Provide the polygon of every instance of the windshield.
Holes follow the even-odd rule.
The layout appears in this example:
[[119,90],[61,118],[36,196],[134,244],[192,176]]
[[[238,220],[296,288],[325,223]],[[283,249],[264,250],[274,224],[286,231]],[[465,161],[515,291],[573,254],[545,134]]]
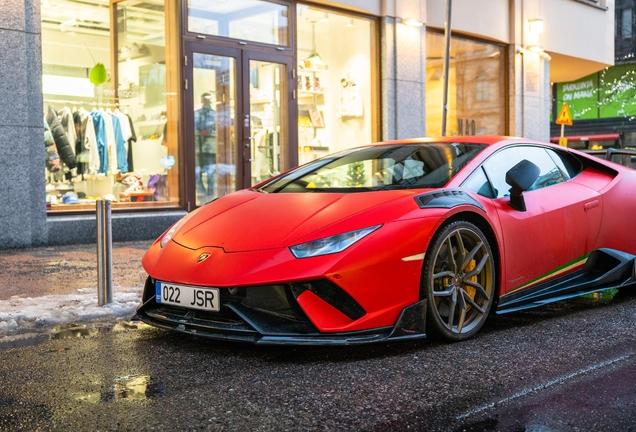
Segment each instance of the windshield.
[[449,143],[435,143],[433,144],[400,144],[363,147],[334,154],[309,163],[282,176],[261,187],[259,191],[268,193],[295,192],[328,192],[339,193],[419,188],[437,188],[445,186],[463,166],[478,154],[486,146],[477,144]]

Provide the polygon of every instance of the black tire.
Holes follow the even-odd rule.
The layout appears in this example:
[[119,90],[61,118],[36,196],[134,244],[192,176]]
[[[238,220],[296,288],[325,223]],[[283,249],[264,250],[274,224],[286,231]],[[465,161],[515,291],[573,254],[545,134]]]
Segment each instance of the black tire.
[[[421,299],[427,299],[427,323],[426,332],[428,337],[454,342],[469,339],[478,332],[486,320],[495,299],[496,287],[496,280],[494,258],[487,238],[477,226],[467,221],[456,221],[441,227],[432,239],[425,256],[421,286]],[[453,251],[449,256],[448,250]]]

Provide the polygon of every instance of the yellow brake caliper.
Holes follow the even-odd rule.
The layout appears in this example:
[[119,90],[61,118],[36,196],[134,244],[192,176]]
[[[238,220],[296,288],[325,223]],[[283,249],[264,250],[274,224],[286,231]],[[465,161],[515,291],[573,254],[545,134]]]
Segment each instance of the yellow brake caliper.
[[[474,300],[475,300],[476,290],[474,287],[468,285],[464,285],[463,288],[466,293]],[[472,271],[476,268],[476,261],[477,260],[473,259],[466,268],[464,272],[468,273]],[[477,275],[475,275],[470,278],[470,280],[474,282],[478,282],[478,280]],[[467,304],[466,312],[470,310],[471,306],[470,304]]]

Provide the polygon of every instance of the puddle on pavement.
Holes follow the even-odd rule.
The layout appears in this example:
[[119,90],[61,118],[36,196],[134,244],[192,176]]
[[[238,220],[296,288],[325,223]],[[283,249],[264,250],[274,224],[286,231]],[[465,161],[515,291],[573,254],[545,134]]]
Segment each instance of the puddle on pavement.
[[134,321],[120,321],[113,325],[105,325],[95,324],[85,325],[75,322],[67,323],[52,329],[50,337],[51,340],[77,338],[94,336],[100,333],[106,333],[123,331],[140,329],[148,326],[140,322]]
[[163,396],[163,383],[154,381],[149,375],[132,375],[130,376],[124,376],[115,378],[113,384],[109,385],[106,389],[100,392],[91,392],[75,398],[78,400],[92,403],[107,402],[118,400],[143,400],[151,398]]
[[91,327],[73,322],[66,324],[54,328],[50,337],[51,340],[64,339],[76,338],[90,336],[99,333],[99,328],[92,326]]
[[137,321],[120,321],[115,323],[111,322],[95,322],[87,324],[80,324],[76,322],[67,323],[53,328],[30,328],[20,329],[14,332],[0,333],[0,351],[11,348],[21,348],[38,345],[53,340],[57,340],[88,337],[95,337],[101,333],[123,332],[133,330],[151,329],[152,327]]

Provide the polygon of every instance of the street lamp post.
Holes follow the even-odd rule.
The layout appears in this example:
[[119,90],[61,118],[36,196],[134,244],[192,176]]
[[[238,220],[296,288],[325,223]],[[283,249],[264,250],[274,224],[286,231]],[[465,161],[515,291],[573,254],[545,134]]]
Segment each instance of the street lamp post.
[[450,54],[451,30],[451,18],[452,0],[446,0],[446,9],[445,32],[445,48],[443,73],[444,77],[443,90],[442,123],[441,130],[441,135],[446,137],[446,129],[448,105],[448,95]]

